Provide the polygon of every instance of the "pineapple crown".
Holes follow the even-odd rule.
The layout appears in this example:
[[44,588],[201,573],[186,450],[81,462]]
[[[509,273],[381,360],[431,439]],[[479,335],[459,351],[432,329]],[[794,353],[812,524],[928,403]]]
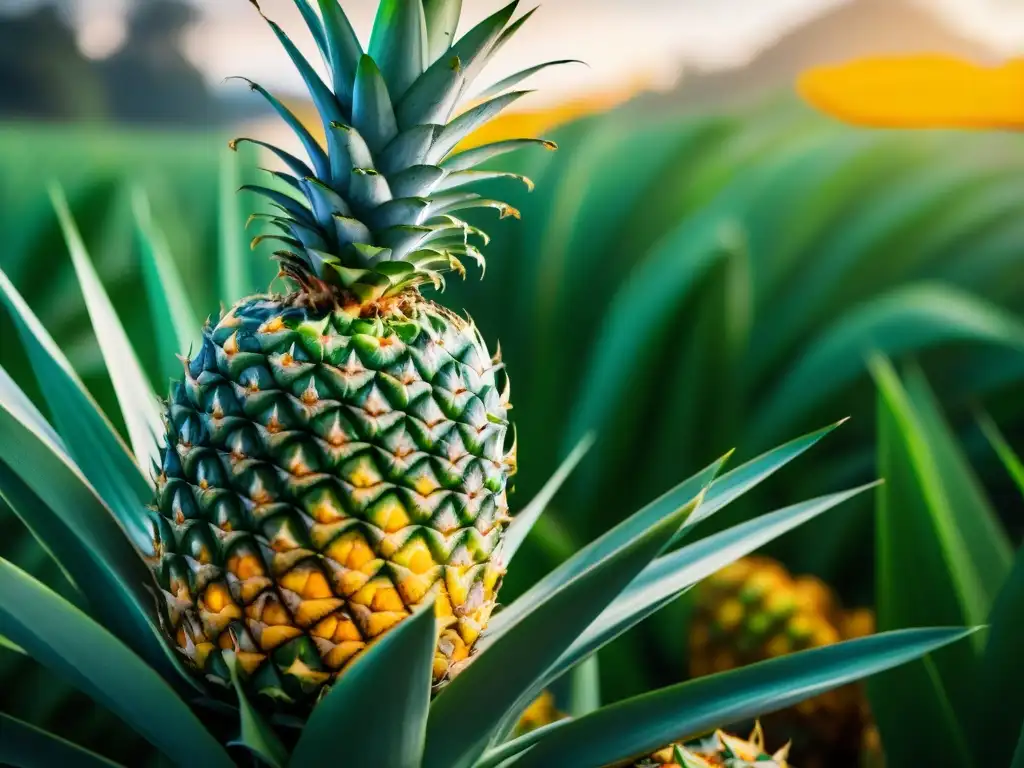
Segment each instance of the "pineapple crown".
[[253,217],[265,219],[277,232],[256,237],[254,245],[271,238],[287,246],[276,253],[283,274],[310,295],[347,296],[365,304],[429,283],[442,290],[447,270],[465,274],[462,258],[470,257],[484,267],[483,255],[470,239],[488,243],[487,235],[456,215],[471,208],[494,208],[502,217],[519,215],[510,205],[464,190],[469,184],[500,177],[519,179],[532,188],[531,181],[515,174],[477,170],[487,160],[530,144],[555,149],[554,143],[537,139],[505,140],[452,154],[465,138],[529,92],[513,88],[535,72],[569,61],[554,61],[524,69],[476,96],[474,106],[454,116],[483,67],[525,23],[533,11],[512,22],[519,1],[515,0],[455,40],[463,0],[381,0],[366,53],[338,0],[295,0],[321,54],[332,85],[326,83],[278,24],[266,17],[255,0],[250,0],[272,29],[302,77],[322,121],[326,142],[325,148],[287,107],[260,85],[248,81],[298,136],[309,162],[265,142],[244,137],[231,143],[249,142],[271,151],[289,171],[272,171],[280,187],[243,186],[269,199],[276,212]]

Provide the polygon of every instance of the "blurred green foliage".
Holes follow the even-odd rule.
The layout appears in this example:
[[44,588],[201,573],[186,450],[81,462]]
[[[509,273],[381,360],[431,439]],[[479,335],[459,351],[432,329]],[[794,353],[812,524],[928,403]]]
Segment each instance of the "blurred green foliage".
[[[1024,159],[1021,137],[988,134],[864,132],[843,128],[787,105],[732,116],[690,117],[623,109],[564,127],[554,137],[563,148],[557,153],[530,151],[500,163],[537,181],[537,192],[501,189],[524,219],[490,223],[487,280],[450,281],[444,303],[468,310],[490,341],[499,340],[512,377],[521,460],[516,499],[529,499],[584,433],[596,429],[599,441],[523,550],[503,592],[509,598],[641,503],[735,445],[739,462],[785,439],[851,414],[854,419],[798,470],[790,470],[701,530],[705,534],[787,502],[876,477],[875,392],[866,363],[873,352],[918,359],[970,450],[986,449],[969,411],[982,398],[1009,431],[1021,425],[1021,402],[1012,392],[1024,375],[1024,261],[1020,190]],[[67,188],[75,217],[147,371],[158,382],[166,368],[157,358],[131,219],[131,185],[143,185],[196,306],[213,313],[226,290],[218,282],[221,240],[239,238],[242,214],[229,232],[218,223],[217,190],[253,178],[256,161],[245,156],[239,179],[223,175],[223,137],[13,129],[0,130],[0,218],[8,235],[0,262],[105,406],[111,393],[44,187],[50,178]],[[848,603],[874,601],[874,520],[866,503],[852,506],[786,537],[769,551],[799,573],[815,573],[835,585]],[[612,699],[682,676],[685,606],[673,606],[603,652],[604,691]],[[275,270],[265,255],[253,254],[250,291],[269,286]],[[1014,544],[1024,528],[1018,502],[997,507]],[[3,345],[0,365],[23,365],[13,345]],[[981,479],[1008,485],[986,462]]]
[[[999,523],[993,501],[988,498],[921,370],[913,365],[902,375],[885,359],[873,359],[871,367],[878,389],[878,469],[887,481],[876,493],[878,631],[928,624],[987,626],[987,630],[954,649],[946,649],[868,682],[868,691],[889,761],[892,765],[945,764],[972,767],[1011,765],[1024,723],[1024,663],[1019,652],[1024,631],[1024,546],[1014,558],[1013,544]],[[987,451],[983,459],[998,466],[998,454],[1011,476],[1020,459],[987,416],[984,427],[998,453]]]

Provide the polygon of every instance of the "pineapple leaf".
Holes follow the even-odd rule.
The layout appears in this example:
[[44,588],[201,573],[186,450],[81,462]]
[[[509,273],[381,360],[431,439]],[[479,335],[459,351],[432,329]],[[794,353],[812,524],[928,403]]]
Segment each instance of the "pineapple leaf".
[[177,763],[231,767],[233,762],[188,706],[156,672],[104,628],[23,571],[0,558],[0,580],[4,585],[0,598],[0,622],[6,636],[24,648],[38,661],[120,716],[122,720]]
[[[151,574],[111,513],[63,451],[32,425],[31,415],[17,409],[18,398],[8,395],[16,386],[0,368],[0,459],[42,504],[29,509],[15,508],[31,531],[59,561],[74,582],[90,601],[93,611],[126,642],[130,644],[170,680],[187,680],[165,646],[158,629],[151,595],[145,591],[145,585],[152,583]],[[9,485],[1,489],[10,502],[17,503],[16,490]]]
[[442,163],[442,167],[452,172],[472,169],[491,159],[526,147],[539,146],[549,150],[557,150],[557,145],[553,142],[541,139],[514,139],[496,142],[463,151],[453,155]]
[[[241,187],[239,191],[248,191],[263,196],[282,209],[299,222],[314,227],[319,225],[311,210],[298,200],[280,191],[256,185],[246,184]],[[232,305],[239,297],[235,297],[231,301]]]
[[239,740],[230,742],[228,746],[242,746],[271,768],[283,768],[287,763],[288,754],[286,749],[274,731],[266,722],[260,712],[253,707],[249,700],[241,681],[237,655],[232,651],[224,651],[223,656],[237,697],[241,724]]
[[251,90],[259,93],[299,139],[311,161],[317,176],[321,178],[329,178],[330,164],[328,157],[321,146],[305,126],[287,107],[260,85],[246,78],[233,78],[245,81]]
[[65,766],[69,768],[120,768],[119,764],[63,739],[58,736],[0,712],[0,733],[3,737],[0,741],[0,763],[21,768],[45,768],[49,766]]
[[445,171],[437,166],[427,165],[414,165],[393,176],[389,181],[395,198],[414,197],[424,197],[429,195],[437,186],[446,175]]
[[441,126],[428,124],[415,126],[401,132],[379,155],[379,170],[386,175],[391,177],[414,166],[422,165],[435,138],[441,130]]
[[448,51],[454,42],[462,9],[462,0],[423,0],[428,40],[427,65],[434,63]]
[[877,485],[871,485],[822,497],[776,511],[702,540],[655,560],[637,578],[579,637],[538,684],[537,693],[566,671],[679,596],[683,592],[727,565],[852,498]]
[[[423,768],[470,768],[485,750],[493,734],[533,681],[547,669],[617,594],[621,592],[665,547],[698,500],[679,505],[673,497],[669,502],[655,505],[660,514],[642,515],[643,530],[622,531],[606,544],[593,549],[585,567],[579,570],[568,569],[559,586],[537,601],[534,608],[495,640],[446,686],[431,705],[427,728],[427,742]],[[545,640],[542,644],[534,640],[544,632]],[[479,690],[487,690],[487,697],[480,697]]]
[[486,751],[474,764],[473,768],[505,768],[515,765],[515,758],[536,744],[547,738],[554,732],[568,725],[573,720],[564,718],[536,729],[516,738],[502,743]]
[[582,439],[538,493],[515,518],[507,529],[502,548],[503,556],[506,566],[510,563],[535,524],[575,468],[594,444],[596,437],[592,433]]
[[530,67],[516,73],[496,83],[477,95],[476,100],[486,100],[499,95],[534,75],[549,68],[571,64],[586,64],[579,60],[568,59],[551,61]]
[[428,158],[428,163],[435,164],[442,162],[460,143],[474,132],[492,120],[508,107],[525,96],[530,95],[534,91],[514,91],[486,101],[460,115],[444,127],[431,148]]
[[[1008,548],[984,501],[976,497],[976,480],[922,379],[904,384],[886,359],[876,356],[870,363],[878,391],[878,470],[887,480],[876,496],[876,591],[879,628],[888,630],[928,624],[947,625],[986,621],[998,586],[1009,572]],[[869,682],[868,690],[886,749],[895,763],[956,757],[955,764],[970,764],[964,730],[977,711],[973,702],[982,649],[981,637]]]
[[614,704],[560,728],[515,761],[516,768],[539,768],[555,765],[565,768],[594,768],[647,754],[667,744],[716,727],[785,708],[864,677],[901,665],[971,635],[975,629],[920,629],[886,633],[798,653],[725,673],[687,682]]
[[434,604],[431,599],[369,647],[345,673],[343,684],[334,685],[313,711],[292,756],[291,766],[313,766],[337,749],[338,744],[345,744],[346,763],[354,766],[375,764],[406,768],[418,768],[423,758],[428,708],[430,703],[431,673],[435,651],[436,627]]
[[[220,302],[225,307],[230,307],[249,292],[252,282],[248,259],[244,245],[244,228],[240,226],[240,214],[239,193],[244,187],[240,187],[240,161],[235,151],[222,154],[220,159],[217,221],[219,241],[218,276],[218,287]],[[295,207],[304,210],[296,201]]]
[[344,120],[339,103],[333,92],[327,86],[288,36],[278,24],[259,11],[265,22],[269,25],[303,80],[321,118],[325,132],[329,130],[331,123]]
[[430,65],[409,89],[398,104],[396,111],[399,127],[404,130],[416,125],[446,123],[455,107],[464,88],[468,84],[467,71],[482,59],[486,59],[490,49],[508,23],[518,6],[519,0],[514,1],[478,24],[456,43],[448,53]]
[[625,543],[644,533],[655,523],[686,509],[681,525],[694,512],[693,502],[700,499],[719,472],[727,456],[710,465],[648,505],[585,547],[538,582],[506,608],[492,618],[488,633],[478,642],[478,648],[483,649],[494,643],[517,623],[530,614],[531,608],[561,590],[566,582],[581,575],[616,551]]
[[[150,501],[151,492],[145,478],[121,439],[79,379],[58,347],[4,274],[0,270],[0,297],[6,305],[14,321],[64,446],[77,466],[111,509],[136,545],[144,549],[152,543],[144,522],[143,508]],[[4,374],[4,395],[0,402],[6,409],[28,400]],[[10,392],[16,392],[17,401],[11,402]]]
[[310,5],[309,0],[293,0],[299,12],[313,37],[318,49],[325,64],[330,68],[331,64],[326,34],[321,20],[312,6]]
[[365,54],[360,60],[355,82],[352,115],[352,125],[364,139],[371,151],[377,152],[385,148],[399,133],[388,87],[381,72],[373,58]]
[[323,22],[331,65],[332,78],[335,94],[341,104],[347,109],[351,109],[353,91],[357,68],[363,53],[363,49],[347,17],[338,0],[318,0]]
[[280,160],[299,178],[303,178],[314,175],[314,171],[303,161],[294,155],[267,142],[246,137],[241,137],[233,140],[229,143],[229,147],[235,151],[240,144],[251,144],[262,148],[272,153]]
[[1024,681],[1024,660],[1020,652],[1020,643],[1024,633],[1024,547],[1017,554],[1014,566],[997,598],[990,614],[987,641],[978,677],[978,688],[972,704],[979,709],[976,714],[977,731],[973,740],[978,765],[1005,765],[1011,760],[1019,727],[1024,724],[1024,698],[1020,694]]
[[133,203],[136,231],[142,257],[142,270],[146,286],[160,360],[164,367],[164,377],[168,380],[181,377],[181,366],[177,361],[177,355],[189,355],[199,340],[200,325],[190,303],[187,292],[176,264],[170,253],[166,237],[153,221],[148,198],[140,187],[133,191]]
[[449,172],[433,191],[442,192],[454,190],[471,184],[498,179],[512,179],[522,182],[530,192],[534,191],[534,184],[528,177],[515,173],[496,171],[465,170]]
[[593,654],[571,670],[569,684],[568,704],[566,710],[571,717],[579,718],[598,710],[601,706],[600,673],[598,655]]
[[373,27],[369,49],[369,54],[378,65],[392,97],[397,103],[421,74],[426,70],[428,63],[428,36],[426,19],[422,0],[381,0]]
[[101,352],[118,400],[137,462],[140,467],[148,467],[159,461],[157,436],[164,432],[157,399],[88,254],[63,192],[57,187],[51,187],[50,196],[56,211]]
[[820,334],[776,388],[768,394],[765,403],[749,426],[748,436],[755,444],[771,437],[782,426],[797,420],[811,409],[864,373],[864,350],[877,352],[892,357],[945,344],[967,342],[997,346],[1017,354],[1024,352],[1024,323],[1015,315],[967,293],[948,286],[923,284],[899,289],[863,305]]
[[983,433],[1008,473],[1020,491],[1024,495],[1024,463],[1004,436],[996,423],[986,412],[978,416],[979,425]]
[[681,539],[694,527],[751,490],[818,443],[823,438],[846,422],[846,418],[836,423],[808,434],[777,447],[725,474],[713,483],[700,507],[691,519],[687,521],[676,540]]
[[[78,607],[85,609],[84,596],[78,589],[74,578],[67,568],[71,567],[81,574],[88,574],[89,568],[75,568],[76,561],[83,559],[81,542],[73,536],[67,537],[51,528],[64,525],[58,520],[52,520],[47,514],[46,504],[18,476],[4,461],[0,461],[0,499],[21,522],[56,566],[69,588],[63,589],[51,579],[46,583],[57,592],[64,595]],[[60,545],[70,543],[70,548]]]

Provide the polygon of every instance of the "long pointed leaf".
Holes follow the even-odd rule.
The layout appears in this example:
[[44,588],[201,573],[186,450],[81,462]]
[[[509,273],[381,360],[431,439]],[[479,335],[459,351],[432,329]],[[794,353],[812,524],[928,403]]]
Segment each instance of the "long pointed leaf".
[[498,141],[460,152],[451,156],[442,163],[442,167],[452,172],[471,170],[493,158],[528,147],[539,146],[551,151],[557,150],[557,144],[548,140],[527,138]]
[[516,91],[495,97],[467,111],[445,126],[432,147],[428,156],[428,164],[439,164],[466,138],[492,120],[504,110],[520,99],[532,93],[532,91]]
[[[583,572],[570,570],[568,580],[477,656],[473,662],[449,683],[431,706],[427,732],[427,744],[423,768],[469,768],[483,752],[510,709],[519,701],[534,679],[552,664],[573,640],[630,581],[664,549],[681,523],[699,501],[695,499],[683,507],[665,505],[659,518],[646,520],[647,528],[630,535],[619,535],[605,547],[594,548],[595,557]],[[545,642],[535,642],[542,631]],[[488,695],[482,698],[478,692],[485,689]]]
[[[977,511],[952,509],[951,483],[960,483],[970,471],[963,462],[953,462],[946,446],[954,438],[938,423],[939,415],[923,412],[935,406],[905,390],[892,366],[879,357],[870,364],[879,391],[878,452],[879,472],[887,481],[877,494],[876,521],[877,550],[876,579],[878,622],[880,629],[898,629],[925,624],[982,623],[987,620],[992,598],[986,583],[1002,556],[983,564],[975,559],[974,545],[991,560],[991,548],[987,542],[987,524],[981,519],[967,519]],[[954,754],[956,765],[971,766],[965,743],[966,728],[976,710],[971,704],[982,646],[978,637],[926,660],[892,672],[867,686],[888,755],[898,764],[919,759],[930,760]]]
[[786,443],[763,454],[718,478],[712,485],[705,497],[704,501],[691,520],[687,521],[677,539],[681,538],[701,521],[705,520],[771,476],[815,445],[823,438],[845,423],[846,419]]
[[50,194],[70,253],[96,337],[118,400],[136,458],[141,467],[149,467],[159,460],[158,436],[162,434],[163,428],[156,397],[122,325],[91,262],[63,192],[57,187],[51,187]]
[[1017,554],[1015,563],[991,611],[986,647],[978,677],[978,687],[974,704],[978,709],[976,720],[977,726],[973,743],[980,766],[1008,764],[1011,760],[1019,728],[1024,727],[1024,698],[1019,694],[1024,688],[1024,657],[1021,653],[1021,641],[1024,636],[1024,547]]
[[515,762],[516,768],[596,768],[648,754],[665,745],[720,726],[776,711],[864,677],[898,666],[969,636],[974,630],[952,629],[922,629],[887,633],[803,652],[675,686],[609,706],[556,730]]
[[[6,305],[16,326],[64,447],[77,466],[112,510],[137,547],[144,548],[150,544],[150,533],[145,524],[143,507],[151,500],[152,492],[145,478],[117,433],[79,379],[59,348],[5,275],[0,270],[0,298]],[[5,373],[0,379],[3,384],[0,404],[10,409],[26,399]]]
[[543,679],[542,688],[566,670],[651,615],[690,587],[729,564],[747,555],[784,534],[823,514],[844,502],[877,485],[871,485],[819,498],[779,510],[704,539],[654,561],[637,578],[595,621],[572,645]]
[[353,765],[384,765],[396,768],[419,768],[423,759],[426,717],[429,704],[433,661],[437,632],[434,606],[432,600],[377,640],[357,659],[313,711],[293,754],[291,766],[315,765],[334,750],[338,744],[344,744],[346,763]]
[[503,559],[507,567],[512,560],[534,525],[569,476],[593,445],[595,439],[594,435],[586,435],[573,450],[536,496],[522,511],[518,513],[507,531],[502,546]]
[[514,1],[481,22],[458,41],[449,53],[431,64],[409,89],[397,106],[396,112],[400,128],[405,130],[419,124],[443,124],[447,122],[468,79],[468,70],[475,69],[479,62],[487,57],[490,49],[515,12],[519,0]]
[[499,95],[534,75],[549,68],[571,64],[585,64],[585,62],[570,59],[550,61],[524,69],[494,84],[476,96],[476,100],[486,100]]
[[1024,495],[1024,463],[1002,433],[998,426],[988,414],[983,414],[978,420],[983,433],[1018,488]]
[[379,152],[399,134],[393,108],[387,85],[374,59],[369,56],[363,56],[358,67],[354,89],[352,123],[354,127],[373,152]]
[[0,712],[0,764],[14,768],[47,768],[51,766],[61,766],[65,768],[120,768],[119,764],[27,723]]
[[582,549],[571,559],[563,563],[538,582],[513,603],[492,618],[488,633],[481,639],[479,647],[484,648],[493,643],[514,624],[528,614],[531,608],[555,593],[569,580],[576,577],[613,552],[622,544],[649,528],[654,522],[702,497],[728,457],[723,457],[645,507]]
[[158,629],[153,596],[145,590],[153,582],[151,573],[108,509],[60,448],[49,441],[45,434],[34,429],[27,415],[18,411],[4,391],[15,385],[0,368],[0,459],[43,504],[34,509],[15,509],[32,531],[58,559],[73,581],[91,602],[93,612],[170,680],[184,680]]
[[351,110],[353,90],[358,63],[363,54],[363,49],[347,17],[338,0],[318,0],[326,35],[335,94],[344,108]]
[[221,155],[218,202],[218,231],[219,239],[218,278],[220,302],[224,308],[230,308],[250,291],[252,281],[250,275],[248,257],[244,243],[244,236],[238,194],[240,187],[240,162],[235,152],[228,152]]
[[283,768],[287,763],[287,750],[269,724],[264,719],[260,712],[253,707],[248,698],[241,681],[237,658],[233,651],[226,651],[224,657],[238,701],[241,730],[239,739],[230,745],[242,746],[271,768]]
[[107,707],[164,753],[179,763],[231,767],[233,762],[188,706],[158,674],[104,628],[31,577],[5,561],[0,560],[0,631],[27,650],[34,658]]
[[133,192],[133,203],[137,232],[142,258],[142,265],[161,366],[166,379],[180,378],[183,369],[177,355],[190,355],[200,336],[200,325],[193,310],[180,274],[170,253],[166,237],[152,220],[150,205],[145,192],[140,187]]
[[454,42],[462,7],[462,0],[423,0],[428,39],[427,65],[432,64],[448,51]]
[[397,103],[428,66],[428,36],[426,19],[422,0],[381,0],[373,27],[369,50],[370,55],[379,67],[393,100]]

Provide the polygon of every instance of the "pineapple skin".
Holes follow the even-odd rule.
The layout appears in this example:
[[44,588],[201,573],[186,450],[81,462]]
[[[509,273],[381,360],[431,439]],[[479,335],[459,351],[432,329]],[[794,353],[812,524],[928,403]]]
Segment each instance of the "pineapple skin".
[[371,306],[312,308],[300,298],[255,297],[242,301],[205,332],[201,350],[185,364],[185,379],[174,386],[166,413],[166,434],[157,481],[154,573],[165,595],[167,631],[191,666],[212,681],[229,685],[231,678],[221,651],[234,650],[249,688],[286,705],[311,705],[368,645],[434,595],[439,635],[434,665],[434,684],[441,684],[467,660],[492,611],[504,569],[500,547],[509,518],[506,493],[515,450],[506,452],[508,382],[500,363],[492,358],[475,326],[414,292]]

